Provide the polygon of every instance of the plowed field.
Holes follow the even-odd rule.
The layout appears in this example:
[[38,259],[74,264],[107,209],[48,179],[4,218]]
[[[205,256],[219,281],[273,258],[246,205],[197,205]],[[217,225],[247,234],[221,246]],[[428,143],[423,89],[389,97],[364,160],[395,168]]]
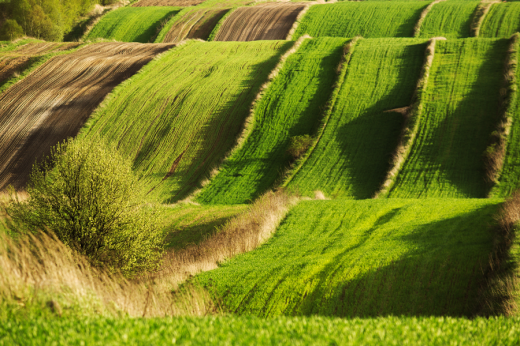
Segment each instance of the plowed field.
[[157,38],[156,42],[178,42],[184,39],[201,39],[206,40],[209,36],[215,26],[219,21],[230,9],[212,9],[204,8],[199,10],[194,10],[186,13],[180,18],[174,18],[174,22],[172,26],[166,25]]
[[49,153],[50,147],[67,137],[76,135],[92,111],[112,88],[136,72],[156,55],[174,46],[171,45],[151,45],[108,43],[102,43],[89,46],[69,55],[54,57],[43,65],[22,81],[9,89],[0,97],[0,190],[11,184],[16,188],[23,187],[34,162]]
[[242,41],[265,40],[277,40],[286,38],[296,18],[304,6],[295,4],[267,4],[258,6],[239,8],[230,15],[222,25],[215,38],[216,41]]
[[206,0],[141,0],[131,6],[135,7],[139,7],[158,6],[179,6],[177,7],[194,6],[202,3]]

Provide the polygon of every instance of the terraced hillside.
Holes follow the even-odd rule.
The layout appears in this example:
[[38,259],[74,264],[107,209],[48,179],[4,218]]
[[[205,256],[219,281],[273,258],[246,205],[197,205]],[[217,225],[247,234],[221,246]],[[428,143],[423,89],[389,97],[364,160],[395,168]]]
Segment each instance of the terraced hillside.
[[421,13],[428,4],[427,2],[401,2],[397,1],[379,2],[347,2],[312,6],[302,19],[295,33],[294,38],[298,38],[306,34],[315,37],[348,37],[361,36],[365,38],[396,37],[413,37],[414,28],[420,17]]
[[279,180],[284,169],[288,168],[291,158],[287,152],[291,137],[314,133],[320,120],[321,113],[331,95],[333,85],[337,78],[337,70],[347,40],[339,38],[306,39],[295,53],[288,58],[284,66],[255,108],[253,129],[242,148],[226,161],[220,168],[220,172],[204,190],[198,198],[201,202],[223,204],[244,203],[254,199],[273,186],[277,179]]
[[411,153],[398,176],[389,197],[413,198],[440,197],[482,198],[487,196],[489,186],[485,184],[483,154],[489,142],[490,135],[498,121],[499,94],[508,41],[492,39],[464,39],[458,40],[437,42],[434,60],[426,91],[421,100],[423,109],[420,115],[419,133],[411,149]]
[[520,31],[520,2],[508,2],[506,3],[497,3],[492,5],[482,24],[479,37],[500,38],[508,38],[516,32]]
[[407,316],[471,316],[478,312],[482,301],[478,293],[482,279],[482,268],[486,267],[492,244],[489,223],[501,200],[470,200],[438,199],[416,200],[387,199],[358,201],[339,200],[333,201],[304,201],[292,210],[272,239],[259,249],[230,260],[217,269],[198,275],[198,281],[221,300],[226,312],[267,317],[282,315],[316,315],[346,317]]
[[54,57],[27,77],[0,95],[0,158],[0,190],[11,184],[16,188],[23,188],[34,162],[49,154],[51,147],[70,136],[75,136],[93,111],[108,93],[118,84],[136,72],[158,54],[172,47],[172,45],[152,45],[112,43],[101,43],[88,46],[68,55]]
[[184,39],[200,39],[207,40],[218,22],[229,12],[229,8],[219,9],[214,9],[210,7],[190,9],[181,11],[166,24],[157,37],[156,42],[178,42]]
[[109,103],[95,115],[85,134],[98,133],[111,142],[117,142],[122,153],[134,159],[134,167],[145,179],[156,197],[163,201],[178,201],[194,190],[213,167],[217,166],[234,144],[257,93],[283,52],[292,46],[293,42],[264,41],[247,43],[191,42],[173,50],[148,66],[139,75],[115,90]]
[[404,118],[400,113],[386,113],[385,111],[407,106],[411,101],[425,55],[426,41],[415,39],[365,39],[355,45],[344,69],[344,79],[333,102],[332,108],[324,123],[323,133],[318,134],[318,143],[310,149],[309,155],[301,167],[297,167],[287,185],[306,195],[313,195],[314,190],[321,190],[329,197],[371,198],[380,186],[388,170],[391,156],[396,147]]
[[304,9],[304,5],[267,3],[251,7],[243,7],[233,11],[220,28],[215,38],[216,41],[244,41],[285,39],[293,25],[299,13]]
[[473,21],[473,17],[479,3],[478,1],[450,1],[441,2],[434,5],[429,12],[422,23],[418,36],[428,38],[440,36],[448,38],[466,38],[471,36],[471,26]]
[[159,6],[155,7],[124,7],[113,11],[103,16],[100,22],[96,24],[92,30],[86,35],[85,40],[93,40],[97,38],[101,38],[125,42],[140,42],[142,43],[153,42],[158,33],[161,22],[166,20],[180,11],[179,7],[168,7]]

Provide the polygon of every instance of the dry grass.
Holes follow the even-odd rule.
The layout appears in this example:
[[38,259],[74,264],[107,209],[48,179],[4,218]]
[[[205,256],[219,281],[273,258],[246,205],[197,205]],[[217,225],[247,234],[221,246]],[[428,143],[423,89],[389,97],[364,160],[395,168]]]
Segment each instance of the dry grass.
[[288,36],[287,34],[286,40],[292,40],[292,38],[296,30],[302,19],[305,15],[311,6],[315,4],[309,4],[305,6],[304,9],[300,11],[293,24],[293,25],[289,31]]
[[374,196],[374,198],[384,197],[390,191],[401,168],[409,154],[417,133],[419,124],[419,120],[422,109],[421,98],[420,96],[427,86],[431,68],[435,54],[435,46],[437,40],[447,40],[442,37],[437,37],[430,40],[425,52],[425,59],[421,73],[412,99],[411,106],[395,109],[387,112],[395,112],[403,114],[405,121],[399,139],[398,145],[393,155],[391,164],[392,168],[388,173],[379,191]]
[[478,6],[474,14],[471,25],[471,33],[473,37],[478,37],[480,32],[481,27],[486,16],[490,10],[492,5],[496,3],[500,3],[502,1],[498,0],[492,1],[486,0],[482,0],[480,4]]
[[15,240],[0,232],[0,302],[9,305],[16,310],[34,307],[41,307],[45,305],[57,314],[61,314],[65,311],[81,310],[81,314],[93,313],[98,314],[113,315],[122,313],[134,317],[189,315],[199,316],[219,313],[220,309],[210,298],[206,291],[189,284],[179,291],[173,291],[179,284],[198,272],[216,268],[217,264],[235,255],[254,249],[265,241],[275,230],[290,208],[298,199],[282,192],[270,193],[263,196],[244,213],[228,222],[216,235],[195,246],[166,255],[161,272],[132,280],[127,280],[120,275],[110,274],[90,266],[86,259],[74,253],[57,239],[42,233],[35,235],[19,236]]
[[517,96],[517,79],[516,79],[518,59],[518,53],[520,34],[516,33],[510,39],[510,43],[504,67],[504,74],[503,85],[500,91],[500,120],[497,128],[492,134],[491,143],[488,147],[484,156],[486,173],[486,178],[489,183],[497,184],[503,166],[507,147],[507,143],[513,120],[514,113],[516,108]]
[[433,6],[438,3],[447,0],[435,0],[426,7],[422,12],[419,19],[414,28],[414,32],[413,36],[415,37],[419,37],[422,24]]

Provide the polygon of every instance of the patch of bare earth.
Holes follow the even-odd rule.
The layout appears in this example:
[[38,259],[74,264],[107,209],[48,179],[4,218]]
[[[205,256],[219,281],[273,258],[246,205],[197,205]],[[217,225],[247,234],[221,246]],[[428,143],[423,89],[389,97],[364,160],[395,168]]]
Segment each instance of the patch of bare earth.
[[7,90],[0,97],[0,191],[10,185],[18,189],[24,187],[34,162],[48,155],[51,147],[68,137],[75,136],[93,111],[110,91],[117,85],[131,76],[158,54],[172,48],[173,44],[103,43],[88,46],[68,55],[57,56],[52,58],[24,79]]
[[181,7],[194,6],[202,3],[206,0],[142,0],[132,5],[134,7],[138,7],[159,6],[177,6]]
[[286,38],[290,31],[298,15],[305,7],[305,5],[284,3],[269,3],[251,7],[247,7],[239,8],[230,15],[222,25],[214,40],[219,41],[242,41],[265,40],[282,40]]
[[216,10],[212,9],[200,9],[202,10],[193,11],[186,14],[173,25],[165,37],[164,42],[179,42],[185,39],[201,39],[206,40],[209,36],[216,25],[219,21],[230,9],[220,9]]

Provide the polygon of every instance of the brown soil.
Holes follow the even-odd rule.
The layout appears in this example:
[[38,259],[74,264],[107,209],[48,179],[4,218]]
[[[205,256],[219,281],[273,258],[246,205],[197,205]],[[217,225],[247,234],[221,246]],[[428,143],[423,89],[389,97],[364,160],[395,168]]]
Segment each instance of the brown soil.
[[221,9],[217,10],[205,9],[195,11],[191,11],[185,15],[172,26],[165,37],[164,42],[178,42],[184,39],[201,39],[206,40],[219,20],[230,10],[228,9]]
[[0,84],[7,80],[11,78],[15,73],[20,73],[26,68],[30,61],[30,57],[26,56],[16,57],[5,56],[7,57],[0,57]]
[[282,40],[286,38],[296,19],[299,13],[304,9],[305,5],[295,4],[271,3],[252,7],[246,7],[240,8],[233,12],[226,20],[221,27],[215,38],[216,41],[242,41],[265,40]]
[[45,42],[40,43],[29,43],[22,46],[11,52],[12,54],[25,55],[41,55],[50,53],[55,52],[59,52],[69,50],[77,47],[82,43],[63,43]]
[[0,190],[12,185],[18,189],[24,187],[33,164],[49,154],[51,147],[68,137],[75,136],[93,111],[110,91],[117,85],[134,74],[158,54],[175,46],[170,44],[106,43],[100,43],[88,46],[68,55],[54,57],[24,79],[0,95]]
[[132,5],[134,7],[160,6],[177,6],[181,7],[194,6],[204,2],[206,0],[142,0]]

